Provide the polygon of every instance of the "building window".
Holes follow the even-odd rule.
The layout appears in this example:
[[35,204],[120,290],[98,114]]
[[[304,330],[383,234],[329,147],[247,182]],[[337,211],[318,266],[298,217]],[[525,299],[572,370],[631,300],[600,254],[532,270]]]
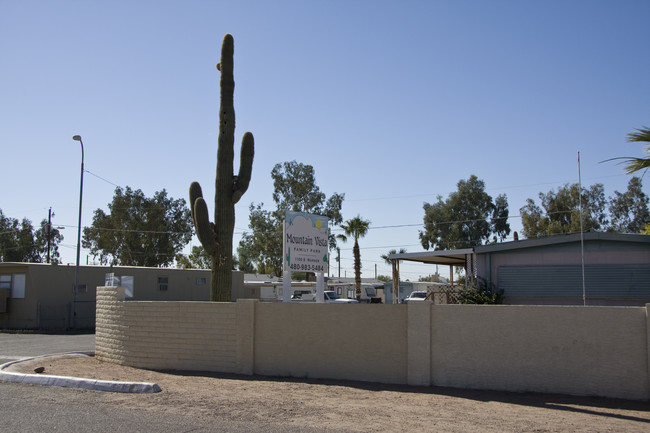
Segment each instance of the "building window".
[[207,278],[203,277],[197,277],[196,280],[196,285],[206,285],[207,283]]
[[16,298],[21,299],[25,297],[25,288],[26,274],[13,274],[11,275],[0,275],[0,289],[10,289],[11,293],[10,298]]
[[168,289],[168,277],[158,277],[158,286],[160,291],[167,291]]
[[122,276],[121,279],[121,286],[124,287],[125,291],[125,298],[133,298],[134,296],[134,277],[132,276]]

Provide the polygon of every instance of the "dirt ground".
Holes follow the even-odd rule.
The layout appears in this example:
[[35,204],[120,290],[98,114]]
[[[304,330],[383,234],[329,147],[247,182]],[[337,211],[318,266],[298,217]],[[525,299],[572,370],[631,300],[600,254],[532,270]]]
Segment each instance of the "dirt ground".
[[138,369],[99,361],[93,357],[48,357],[15,364],[6,371],[34,374],[34,368],[45,367],[43,374],[123,381],[150,382],[158,384],[163,391],[155,394],[129,394],[109,393],[108,400],[112,406],[136,408],[141,410],[189,413],[198,417],[220,417],[231,420],[258,420],[296,427],[319,427],[335,431],[384,432],[428,431],[461,432],[650,432],[650,403],[608,399],[539,394],[524,394],[467,390],[433,387],[414,387],[358,382],[258,377],[189,372],[161,372]]

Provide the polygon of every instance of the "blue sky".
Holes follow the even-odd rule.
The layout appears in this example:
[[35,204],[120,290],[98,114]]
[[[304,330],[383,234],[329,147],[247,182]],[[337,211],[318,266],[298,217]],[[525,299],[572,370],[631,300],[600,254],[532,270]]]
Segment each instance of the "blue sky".
[[[71,137],[79,133],[84,139],[85,165],[82,227],[91,224],[94,209],[107,209],[116,185],[139,188],[149,197],[164,187],[172,198],[186,198],[190,182],[199,180],[207,197],[213,196],[218,128],[219,75],[216,69],[223,34],[232,33],[235,41],[236,156],[242,133],[252,131],[257,145],[250,188],[236,207],[235,248],[248,225],[248,205],[256,202],[273,208],[271,170],[276,163],[294,160],[315,167],[317,184],[325,194],[344,193],[343,218],[361,216],[372,221],[370,233],[360,241],[364,277],[391,273],[380,257],[391,248],[421,251],[417,232],[422,229],[423,204],[455,191],[457,182],[474,174],[484,181],[489,195],[507,194],[513,231],[522,228],[519,212],[526,199],[578,180],[577,152],[581,153],[582,185],[604,184],[607,196],[625,190],[629,177],[617,163],[598,163],[614,156],[642,156],[642,145],[625,142],[626,134],[650,123],[649,0],[480,1],[160,1],[0,1],[0,138],[3,179],[0,207],[5,215],[38,223],[54,208],[54,224],[66,227],[60,251],[64,262],[75,263],[81,148]],[[402,277],[412,279],[435,271],[430,266],[402,264]],[[353,276],[351,243],[342,245],[341,275]]]

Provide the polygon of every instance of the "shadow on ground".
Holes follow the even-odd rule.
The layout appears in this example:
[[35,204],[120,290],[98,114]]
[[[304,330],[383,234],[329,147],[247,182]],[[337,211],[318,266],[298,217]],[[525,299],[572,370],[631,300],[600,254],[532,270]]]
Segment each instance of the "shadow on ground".
[[[650,402],[598,397],[535,393],[529,392],[524,393],[439,387],[435,386],[431,387],[398,385],[369,382],[285,377],[272,377],[256,375],[252,376],[220,373],[170,370],[155,370],[162,373],[191,377],[203,377],[250,381],[259,381],[293,383],[304,383],[317,385],[347,387],[366,391],[412,393],[437,395],[483,402],[496,402],[524,406],[565,411],[613,418],[650,424]],[[646,413],[648,417],[630,416],[608,412],[608,410],[618,410],[640,412]]]

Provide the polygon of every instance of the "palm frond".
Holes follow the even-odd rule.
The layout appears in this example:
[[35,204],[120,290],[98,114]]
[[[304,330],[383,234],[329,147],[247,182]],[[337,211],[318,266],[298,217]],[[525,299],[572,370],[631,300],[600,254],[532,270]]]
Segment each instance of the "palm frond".
[[629,158],[626,167],[625,165],[625,170],[627,174],[631,174],[638,171],[645,169],[650,168],[650,158]]
[[627,134],[627,142],[646,142],[650,143],[650,128],[644,126],[644,127],[637,129],[636,132],[631,133]]
[[645,158],[631,157],[623,157],[611,158],[600,162],[605,162],[615,160],[624,160],[618,163],[621,164],[625,164],[625,170],[628,175],[638,171],[650,168],[650,128],[644,126],[644,127],[638,129],[634,132],[627,134],[627,142],[644,142],[649,144],[645,147],[645,152],[649,156]]

